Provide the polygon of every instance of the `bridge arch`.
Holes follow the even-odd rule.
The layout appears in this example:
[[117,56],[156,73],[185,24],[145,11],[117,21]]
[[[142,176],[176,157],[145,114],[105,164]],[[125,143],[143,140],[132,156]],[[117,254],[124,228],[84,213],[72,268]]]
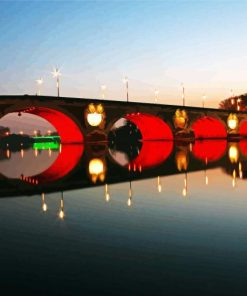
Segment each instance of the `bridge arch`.
[[216,118],[211,116],[205,116],[200,118],[195,121],[194,122],[191,127],[194,133],[195,137],[195,139],[201,139],[220,138],[226,138],[227,136],[227,132],[225,124],[219,119]]
[[239,128],[239,132],[240,136],[245,137],[247,137],[247,120],[243,120],[240,124]]
[[28,108],[19,108],[13,109],[7,113],[11,113],[18,112],[20,116],[22,112],[23,113],[27,113],[39,116],[46,120],[55,127],[61,139],[61,143],[66,144],[71,143],[69,144],[76,143],[83,143],[84,139],[83,133],[82,131],[74,120],[68,115],[61,111],[59,111],[55,109],[47,107],[30,107]]
[[164,122],[161,118],[153,115],[140,113],[139,112],[137,113],[133,113],[125,115],[124,118],[129,121],[133,123],[137,126],[140,131],[142,135],[142,141],[161,140],[173,140],[173,134],[171,129],[168,124]]

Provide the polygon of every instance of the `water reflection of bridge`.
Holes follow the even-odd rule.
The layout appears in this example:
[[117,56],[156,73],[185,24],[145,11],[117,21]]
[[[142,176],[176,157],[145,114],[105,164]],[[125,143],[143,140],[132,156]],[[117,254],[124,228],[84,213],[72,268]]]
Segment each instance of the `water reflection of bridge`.
[[[232,175],[233,186],[235,186],[237,176],[238,177],[244,178],[246,173],[247,151],[247,141],[243,140],[239,142],[228,142],[225,140],[218,140],[214,141],[209,140],[205,141],[197,141],[190,143],[168,141],[158,142],[144,142],[138,154],[134,158],[122,152],[110,150],[107,145],[102,143],[93,145],[63,145],[61,150],[53,164],[38,175],[29,175],[27,176],[21,175],[19,179],[2,177],[1,179],[0,196],[7,196],[39,194],[45,192],[52,192],[69,190],[73,189],[132,181],[150,178],[158,177],[157,183],[159,187],[159,177],[177,174],[184,174],[185,178],[185,188],[187,187],[187,183],[186,179],[189,173],[202,170],[206,172],[210,168],[222,167],[227,173]],[[208,182],[206,173],[204,182]],[[19,157],[25,157],[26,150],[23,155]],[[30,151],[30,153],[35,153],[35,151]]]

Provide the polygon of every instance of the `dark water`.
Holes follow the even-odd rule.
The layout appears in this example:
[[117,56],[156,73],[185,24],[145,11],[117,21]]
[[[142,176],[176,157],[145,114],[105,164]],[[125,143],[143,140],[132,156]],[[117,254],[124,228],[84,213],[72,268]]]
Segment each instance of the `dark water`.
[[[62,152],[58,150],[43,150],[38,153],[33,150],[17,151],[7,156],[7,151],[1,151],[0,171],[1,175],[0,224],[0,287],[3,295],[108,295],[246,295],[247,261],[247,227],[246,166],[247,158],[245,142],[231,143],[210,141],[198,143],[197,151],[195,145],[176,144],[167,152],[161,145],[149,146],[148,152],[139,159],[140,153],[126,153],[110,150],[106,147],[83,147],[81,155],[76,148],[62,147]],[[59,169],[48,170],[65,151],[66,161],[59,162]],[[72,166],[76,150],[80,156],[79,162]],[[164,158],[159,157],[159,146]]]

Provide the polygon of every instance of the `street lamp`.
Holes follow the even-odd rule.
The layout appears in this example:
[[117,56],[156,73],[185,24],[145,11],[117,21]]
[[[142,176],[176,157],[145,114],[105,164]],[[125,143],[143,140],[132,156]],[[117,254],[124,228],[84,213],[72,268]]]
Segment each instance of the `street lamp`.
[[127,102],[129,102],[128,86],[128,78],[126,75],[123,79],[123,83],[125,84],[126,88],[126,94]]
[[101,85],[102,97],[102,99],[105,99],[105,95],[106,85]]
[[43,78],[40,78],[36,80],[37,86],[37,95],[39,95],[40,97],[41,93],[41,86],[43,83]]
[[203,95],[202,98],[202,105],[204,109],[205,107],[205,102],[207,97],[205,96],[207,95]]
[[59,77],[62,75],[59,68],[57,67],[55,68],[53,68],[53,73],[52,71],[53,78],[57,79],[56,80],[57,94],[58,98],[60,95],[60,81]]
[[181,83],[182,91],[182,96],[183,106],[185,106],[185,90],[184,85],[185,84]]
[[159,102],[158,101],[159,90],[156,89],[154,92],[155,98],[155,103]]

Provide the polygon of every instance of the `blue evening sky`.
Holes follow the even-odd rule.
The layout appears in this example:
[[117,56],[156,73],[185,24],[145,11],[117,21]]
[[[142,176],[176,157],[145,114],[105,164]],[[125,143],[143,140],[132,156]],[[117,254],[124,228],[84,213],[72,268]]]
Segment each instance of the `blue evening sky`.
[[159,90],[159,103],[181,104],[181,81],[185,86],[187,105],[201,105],[202,94],[206,94],[209,106],[217,106],[218,101],[228,96],[231,88],[237,94],[247,92],[247,15],[247,1],[15,1],[0,1],[0,94],[32,94],[37,91],[35,80],[40,77],[44,78],[42,93],[46,95],[56,95],[55,82],[51,75],[52,67],[58,65],[61,69],[61,95],[79,97],[99,97],[101,93],[100,86],[106,84],[106,96],[111,99],[124,100],[125,94],[122,79],[126,74],[129,78],[130,98],[134,101],[153,101],[155,88]]

